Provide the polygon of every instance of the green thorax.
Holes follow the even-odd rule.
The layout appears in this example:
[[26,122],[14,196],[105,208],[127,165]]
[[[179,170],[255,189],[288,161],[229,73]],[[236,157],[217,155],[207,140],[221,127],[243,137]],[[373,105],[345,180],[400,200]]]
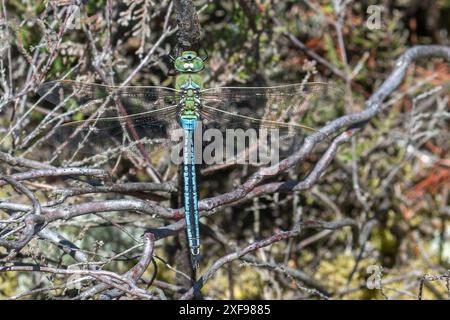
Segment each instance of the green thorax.
[[178,73],[176,77],[175,88],[176,89],[182,92],[179,98],[182,109],[180,113],[180,118],[192,118],[197,119],[197,109],[199,105],[199,92],[203,87],[203,77],[198,73],[204,69],[204,60],[193,51],[184,51],[175,61],[175,68]]

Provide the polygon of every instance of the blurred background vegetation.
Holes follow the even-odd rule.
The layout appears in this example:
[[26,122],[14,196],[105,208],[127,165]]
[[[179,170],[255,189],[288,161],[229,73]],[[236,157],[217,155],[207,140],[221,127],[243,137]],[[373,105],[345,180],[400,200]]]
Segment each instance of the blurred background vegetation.
[[[386,297],[417,300],[421,277],[426,274],[444,275],[450,267],[449,187],[450,183],[448,86],[450,79],[449,64],[437,59],[420,62],[411,67],[400,89],[386,102],[387,110],[369,122],[356,139],[354,148],[349,144],[343,146],[325,174],[313,188],[305,192],[268,194],[240,204],[219,209],[221,213],[204,219],[201,232],[205,255],[199,274],[215,260],[253,241],[268,237],[278,230],[291,228],[300,213],[304,220],[332,221],[344,218],[353,218],[367,237],[359,242],[351,228],[328,230],[305,229],[300,236],[254,252],[248,259],[238,260],[221,269],[202,291],[205,296],[218,299],[294,299],[307,298],[382,299]],[[450,0],[420,1],[416,0],[350,1],[340,10],[333,1],[235,0],[231,1],[196,1],[202,33],[201,45],[210,55],[205,73],[206,87],[230,85],[260,86],[300,82],[306,77],[311,81],[326,81],[344,88],[345,80],[329,68],[351,73],[351,103],[341,114],[363,110],[366,99],[376,90],[394,67],[395,59],[409,47],[421,44],[450,44]],[[6,16],[0,30],[0,53],[11,50],[12,66],[2,66],[0,70],[11,72],[15,93],[20,92],[35,65],[33,85],[24,91],[28,102],[1,109],[0,127],[7,128],[14,112],[24,114],[28,106],[38,101],[34,90],[42,81],[58,79],[75,67],[69,78],[88,82],[105,83],[99,69],[117,84],[125,80],[143,60],[165,30],[165,22],[175,28],[175,14],[170,0],[88,1],[82,3],[82,23],[64,32],[57,52],[50,52],[65,20],[58,14],[69,1],[26,1],[4,1]],[[134,245],[146,228],[158,226],[165,222],[132,212],[105,214],[106,220],[95,214],[55,223],[54,227],[68,239],[91,254],[93,260],[126,250]],[[176,45],[176,36],[172,34],[156,48],[143,68],[132,78],[131,85],[172,85],[173,77],[167,76],[171,68],[168,56]],[[26,291],[64,283],[68,278],[37,273],[2,272],[0,276],[0,297],[4,299]],[[200,198],[212,197],[243,183],[253,169],[226,168],[201,177]],[[73,265],[75,261],[55,246],[39,239],[33,239],[21,253],[20,261],[63,267]],[[184,239],[181,234],[158,243],[156,254],[168,264],[177,269]],[[145,168],[125,160],[116,174],[117,181],[149,181]],[[424,282],[423,297],[427,299],[446,299],[449,294],[448,277],[441,280]],[[105,264],[103,269],[123,273],[135,264],[141,252],[139,248],[122,257]],[[189,284],[158,258],[157,280],[189,288]],[[277,179],[302,179],[318,159],[316,154]],[[369,290],[365,282],[374,273],[367,270],[369,266],[382,267],[383,289]],[[68,288],[37,293],[27,297],[43,299],[72,297],[78,293]],[[369,5],[381,7],[381,27],[373,30],[367,27]],[[27,126],[31,128],[39,124],[49,106],[44,104],[30,114]],[[328,61],[329,65],[318,63],[287,36],[296,37],[308,49]],[[0,191],[0,198],[26,202],[25,197],[4,186]],[[342,35],[348,64],[343,61],[338,33]],[[355,157],[357,162],[358,189],[351,172]],[[152,264],[143,277],[148,280],[155,270]],[[176,179],[176,169],[167,174],[167,181]],[[14,172],[14,168],[0,164],[3,172]],[[111,199],[113,196],[99,194],[94,199]],[[89,42],[86,25],[96,40]],[[41,200],[48,199],[47,192],[38,192]],[[176,298],[178,294],[164,291],[167,296]],[[21,155],[11,145],[10,154]],[[170,196],[161,202],[170,207]],[[0,210],[0,220],[9,216]],[[439,85],[445,86],[443,90],[434,90]],[[172,11],[167,23],[166,13]],[[3,258],[7,252],[0,247]],[[96,57],[94,50],[103,52]],[[56,178],[53,183],[64,183]]]

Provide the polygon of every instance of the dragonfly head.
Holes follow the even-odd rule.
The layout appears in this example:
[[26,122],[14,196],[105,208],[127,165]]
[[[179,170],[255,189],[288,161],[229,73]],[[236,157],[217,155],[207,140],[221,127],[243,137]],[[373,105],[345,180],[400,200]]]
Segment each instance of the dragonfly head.
[[200,57],[198,55],[195,51],[183,51],[181,55],[175,59],[175,69],[179,72],[191,73],[195,73],[199,72],[203,70],[205,65],[204,60]]

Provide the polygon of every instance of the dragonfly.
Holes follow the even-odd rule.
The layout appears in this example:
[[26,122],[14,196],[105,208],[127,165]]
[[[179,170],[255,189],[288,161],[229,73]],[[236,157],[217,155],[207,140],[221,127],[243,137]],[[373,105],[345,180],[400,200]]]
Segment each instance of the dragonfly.
[[[199,189],[196,166],[201,163],[202,151],[209,150],[210,157],[217,162],[223,160],[245,163],[251,153],[248,149],[270,151],[257,155],[255,165],[267,165],[273,154],[271,148],[278,147],[277,156],[292,152],[292,148],[299,145],[308,134],[316,132],[318,128],[340,112],[337,102],[342,100],[343,90],[336,86],[321,82],[306,82],[268,87],[221,87],[205,88],[202,72],[205,68],[206,57],[195,51],[184,51],[172,60],[176,72],[174,88],[158,86],[112,86],[68,80],[46,82],[39,87],[38,92],[42,98],[55,105],[45,125],[50,128],[42,141],[52,141],[51,163],[63,159],[62,165],[83,165],[88,163],[100,165],[124,154],[139,155],[152,163],[168,162],[176,155],[182,169],[184,208],[187,238],[193,267],[198,268],[200,259],[199,198]],[[252,140],[255,136],[263,137],[269,148],[263,149],[261,141]],[[220,133],[226,142],[221,144],[231,153],[220,150]],[[179,148],[169,156],[165,153],[175,144]],[[211,145],[206,144],[214,138],[215,148],[212,153]],[[204,135],[196,141],[199,131]],[[237,150],[244,145],[245,151]],[[173,140],[176,131],[178,139]],[[230,135],[232,142],[227,141]],[[215,162],[209,160],[208,165]]]

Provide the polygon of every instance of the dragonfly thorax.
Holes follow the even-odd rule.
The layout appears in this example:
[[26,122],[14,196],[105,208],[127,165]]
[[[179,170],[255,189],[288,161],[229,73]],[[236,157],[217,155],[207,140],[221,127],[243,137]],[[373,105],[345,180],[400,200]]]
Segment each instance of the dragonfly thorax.
[[180,113],[179,113],[181,120],[186,119],[199,119],[199,109],[201,106],[200,95],[200,91],[202,88],[202,78],[199,74],[187,73],[182,73],[177,76],[176,83],[176,88],[179,92],[179,101]]
[[180,116],[183,120],[183,118],[198,119],[199,115],[198,111],[201,106],[201,104],[198,91],[195,91],[191,89],[189,89],[183,96],[180,101]]

